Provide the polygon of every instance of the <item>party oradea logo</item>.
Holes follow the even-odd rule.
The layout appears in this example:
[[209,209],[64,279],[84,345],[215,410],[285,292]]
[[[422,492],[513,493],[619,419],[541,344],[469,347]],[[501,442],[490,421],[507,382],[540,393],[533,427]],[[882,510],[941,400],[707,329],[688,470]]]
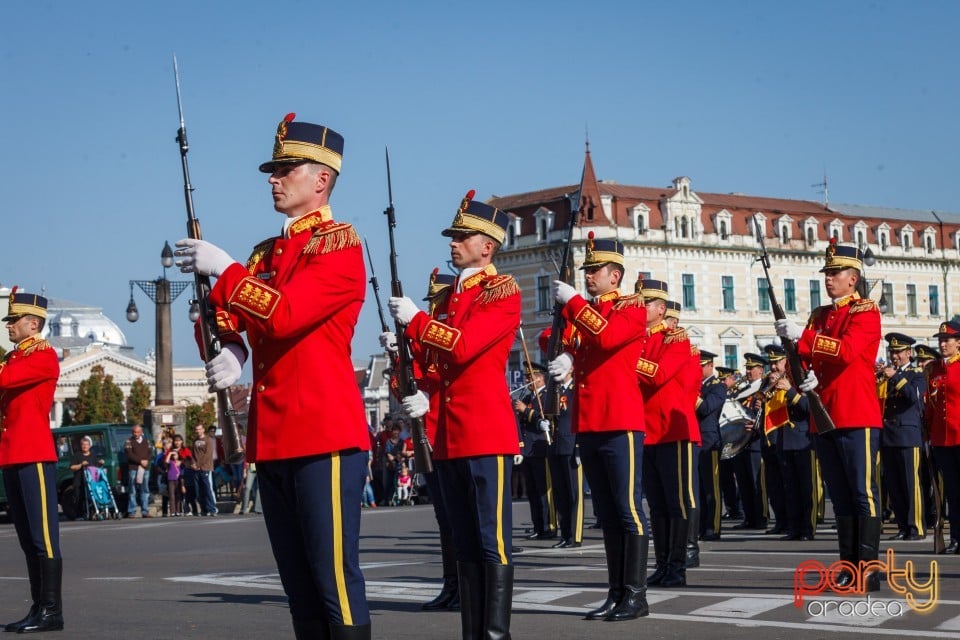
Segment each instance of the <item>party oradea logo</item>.
[[[799,564],[794,573],[794,605],[798,608],[804,607],[804,598],[831,592],[837,595],[866,595],[867,576],[875,572],[885,575],[888,588],[895,594],[903,597],[903,602],[896,600],[871,600],[869,594],[865,599],[840,601],[809,599],[806,605],[807,613],[814,617],[822,617],[834,609],[838,615],[845,617],[860,617],[877,616],[900,617],[907,609],[923,614],[929,613],[936,607],[939,596],[939,567],[936,560],[930,561],[928,578],[924,581],[919,580],[912,560],[904,561],[902,569],[897,566],[894,549],[890,548],[886,552],[885,560],[861,561],[857,563],[841,560],[826,566],[817,560],[808,560]],[[850,574],[853,579],[846,585],[837,584],[838,577],[844,572]]]

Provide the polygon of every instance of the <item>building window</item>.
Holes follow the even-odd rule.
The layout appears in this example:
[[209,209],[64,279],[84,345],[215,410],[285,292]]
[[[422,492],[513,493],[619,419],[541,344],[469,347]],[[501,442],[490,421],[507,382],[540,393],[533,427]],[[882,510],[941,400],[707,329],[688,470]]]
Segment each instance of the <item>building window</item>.
[[739,362],[738,345],[724,345],[724,366],[731,369],[739,370]]
[[721,220],[719,227],[719,233],[721,240],[728,240],[728,231],[727,224],[725,220]]
[[794,279],[784,279],[784,306],[786,312],[794,313],[797,311],[796,302],[796,292]]
[[509,224],[507,228],[507,232],[505,246],[511,246],[515,243],[516,239],[516,233],[514,224]]
[[695,291],[694,274],[682,274],[682,305],[684,310],[696,310],[695,295]]
[[934,249],[934,238],[930,235],[926,235],[925,237],[926,249],[927,253],[933,253]]
[[549,311],[552,309],[551,298],[551,275],[542,275],[537,277],[537,297],[538,303],[537,310],[541,312],[545,311]]
[[886,251],[889,245],[889,234],[886,232],[881,232],[879,235],[879,242],[881,251]]
[[834,227],[831,232],[831,236],[838,241],[840,241],[840,231],[838,228]]
[[901,243],[904,250],[908,251],[912,249],[912,233],[903,232]]
[[906,291],[907,313],[908,317],[917,317],[917,309],[916,284],[906,284]]
[[883,282],[882,287],[882,296],[887,302],[887,311],[885,315],[894,315],[894,306],[893,287],[892,283]]
[[780,239],[782,244],[787,244],[789,240],[789,229],[788,225],[784,224],[780,226]]
[[646,225],[644,216],[641,214],[636,215],[636,230],[638,235],[644,234],[646,230]]
[[936,317],[940,315],[939,308],[939,290],[937,285],[929,285],[928,293],[929,301],[929,315]]
[[811,311],[822,305],[821,299],[820,280],[809,280],[810,303]]
[[689,237],[688,223],[688,219],[684,216],[679,219],[679,234],[681,238],[686,239]]
[[547,221],[545,218],[541,218],[538,222],[538,240],[543,241],[547,240],[548,232]]
[[813,245],[815,242],[815,231],[813,226],[808,226],[806,229],[806,241],[808,245]]
[[856,232],[856,242],[859,247],[865,246],[865,235],[862,230],[858,229]]
[[723,311],[735,311],[734,280],[733,276],[722,276],[721,280],[722,288]]
[[768,290],[768,282],[766,278],[761,277],[757,279],[758,310],[762,312],[770,312],[771,309]]

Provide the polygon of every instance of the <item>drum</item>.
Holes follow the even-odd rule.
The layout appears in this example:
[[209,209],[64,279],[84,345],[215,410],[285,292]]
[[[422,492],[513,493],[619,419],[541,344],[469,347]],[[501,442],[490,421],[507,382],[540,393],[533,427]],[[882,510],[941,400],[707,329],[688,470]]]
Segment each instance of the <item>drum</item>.
[[721,448],[720,459],[725,460],[733,457],[749,444],[753,436],[753,430],[755,419],[740,403],[732,398],[728,398],[724,403],[719,420],[719,424],[721,440]]

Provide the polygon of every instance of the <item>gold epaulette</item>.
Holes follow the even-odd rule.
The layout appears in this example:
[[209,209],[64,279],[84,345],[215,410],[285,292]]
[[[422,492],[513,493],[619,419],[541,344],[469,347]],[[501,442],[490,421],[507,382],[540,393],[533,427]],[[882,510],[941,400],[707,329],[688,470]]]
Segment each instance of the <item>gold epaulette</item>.
[[684,328],[678,327],[678,328],[667,331],[664,338],[664,344],[669,344],[686,341],[689,339],[686,331]]
[[28,355],[36,351],[42,351],[52,347],[47,339],[37,339],[27,347],[20,352],[24,355]]
[[618,298],[613,307],[614,310],[620,310],[628,308],[640,307],[644,306],[642,295],[638,294],[632,294]]
[[849,305],[849,313],[853,314],[878,309],[877,304],[873,299],[865,298],[856,301]]
[[486,280],[483,285],[483,292],[477,297],[480,304],[485,304],[500,300],[520,293],[520,289],[514,278],[510,275],[504,274],[500,274]]
[[812,329],[814,325],[822,314],[829,311],[832,307],[828,305],[829,306],[821,306],[814,309],[811,313],[810,317],[806,326],[807,329]]
[[348,223],[332,223],[319,228],[315,231],[303,250],[303,254],[325,254],[360,245],[360,239],[354,227]]
[[269,238],[256,245],[252,251],[246,263],[246,267],[249,273],[253,273],[257,265],[261,262],[263,258],[271,249],[275,238]]

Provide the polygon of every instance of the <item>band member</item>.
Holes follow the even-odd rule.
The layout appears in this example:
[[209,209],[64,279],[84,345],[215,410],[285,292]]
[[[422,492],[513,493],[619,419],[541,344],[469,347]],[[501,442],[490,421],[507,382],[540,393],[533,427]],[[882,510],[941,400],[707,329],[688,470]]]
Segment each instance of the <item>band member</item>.
[[807,400],[795,387],[787,374],[787,362],[784,348],[779,345],[769,345],[764,348],[771,367],[772,382],[765,405],[764,428],[768,440],[776,444],[776,458],[780,465],[779,474],[784,496],[784,510],[778,513],[778,525],[783,518],[786,533],[780,540],[814,540],[816,528],[816,506],[814,497],[816,493],[816,459],[809,430],[809,413]]
[[[733,458],[734,464],[734,473],[739,490],[744,512],[744,522],[730,527],[734,529],[763,529],[767,526],[766,509],[766,495],[764,489],[761,438],[755,433],[749,444]],[[744,353],[746,378],[749,382],[748,386],[736,396],[751,417],[755,419],[763,409],[763,396],[761,389],[764,379],[764,371],[768,363],[764,356],[754,353]]]
[[247,460],[256,463],[265,523],[298,638],[369,638],[371,634],[369,612],[359,560],[360,504],[368,466],[369,435],[363,401],[356,382],[350,344],[365,295],[366,281],[360,238],[350,224],[334,222],[329,200],[342,166],[343,137],[326,126],[295,121],[291,112],[277,126],[272,159],[259,167],[268,174],[275,210],[286,216],[281,235],[258,244],[244,267],[210,242],[188,239],[177,242],[180,271],[217,277],[208,299],[216,313],[223,350],[207,364],[207,378],[213,389],[226,389],[239,379],[247,353],[239,333],[245,331],[252,349],[253,381],[247,439]]
[[[462,634],[464,638],[509,638],[514,568],[512,562],[512,520],[510,485],[514,456],[519,453],[516,422],[504,373],[520,320],[520,290],[512,276],[498,274],[492,262],[505,237],[509,216],[500,210],[473,199],[473,190],[462,200],[452,223],[441,235],[450,238],[451,263],[460,270],[452,289],[430,314],[422,312],[409,297],[392,297],[388,304],[392,316],[403,325],[415,357],[422,368],[436,367],[441,382],[434,394],[440,395],[433,455],[444,504],[452,525],[458,560]],[[404,411],[416,418],[429,410],[429,399],[423,391],[403,398]]]
[[694,429],[699,440],[699,429],[687,381],[691,354],[690,342],[684,329],[667,329],[664,319],[667,309],[668,292],[666,282],[655,280],[637,280],[645,305],[648,336],[644,341],[637,367],[638,384],[643,394],[645,419],[647,427],[647,441],[643,454],[643,481],[644,493],[650,508],[657,568],[648,579],[648,584],[669,587],[686,586],[686,576],[689,494],[684,492],[685,460],[689,460],[688,451]]
[[[789,319],[775,321],[778,335],[797,341],[798,354],[810,365],[806,378],[797,385],[804,392],[816,389],[836,428],[825,434],[814,421],[816,451],[836,516],[840,559],[855,564],[877,560],[881,525],[875,468],[882,422],[877,400],[874,364],[881,338],[880,313],[874,300],[860,298],[856,287],[862,276],[862,252],[856,247],[839,245],[832,239],[827,248],[825,264],[823,268],[825,288],[834,303],[814,309],[804,329]],[[868,591],[879,590],[879,573],[871,571],[865,583]],[[835,579],[844,587],[854,580],[854,575],[845,569]]]
[[[744,516],[739,493],[735,477],[735,459],[731,458],[725,459],[721,458],[719,462],[719,480],[722,499],[725,510],[721,516],[721,520],[728,521],[742,520]],[[726,367],[716,367],[718,378],[723,382],[727,392],[727,398],[733,399],[734,395],[733,391],[736,387],[738,379],[738,370]]]
[[882,401],[883,425],[880,439],[884,489],[889,498],[898,526],[898,532],[889,539],[895,540],[917,540],[926,537],[919,477],[921,462],[923,398],[926,391],[926,381],[921,368],[911,366],[912,345],[917,341],[901,333],[889,333],[884,337],[888,344],[889,363],[881,371],[878,389]]
[[573,423],[584,471],[591,489],[598,518],[602,527],[609,586],[607,599],[599,608],[588,613],[585,619],[619,621],[648,615],[645,573],[648,555],[647,521],[642,509],[642,466],[644,443],[643,398],[635,382],[635,371],[645,333],[646,315],[639,295],[621,296],[619,289],[624,273],[623,244],[615,240],[595,240],[592,231],[588,237],[583,266],[585,286],[591,302],[578,295],[572,286],[555,280],[555,298],[563,307],[563,316],[576,332],[577,340],[549,364],[550,374],[561,382],[572,369],[574,376]]
[[[761,426],[763,432],[760,438],[761,447],[762,487],[761,494],[766,496],[767,502],[763,505],[771,507],[776,523],[772,528],[766,531],[767,534],[784,534],[788,532],[788,520],[786,502],[785,483],[781,473],[782,462],[780,452],[782,450],[781,431],[777,429],[767,430],[765,421]],[[763,387],[761,413],[765,413],[772,398],[777,390],[777,383],[785,374],[786,363],[784,349],[778,345],[767,345],[764,349],[765,357],[770,366],[770,371],[767,375]],[[758,413],[758,420],[765,420]],[[779,363],[775,368],[774,362]]]
[[935,462],[942,478],[950,530],[950,542],[945,551],[949,554],[960,554],[960,408],[960,330],[960,321],[943,322],[937,335],[941,357],[927,368],[927,402],[924,419]]
[[921,370],[925,370],[927,366],[931,364],[935,361],[940,358],[938,350],[924,344],[919,344],[914,347],[915,360],[916,364]]
[[698,420],[702,442],[697,473],[698,478],[700,507],[702,511],[699,529],[696,533],[702,541],[720,540],[721,526],[721,502],[719,467],[719,456],[722,444],[719,426],[719,419],[726,397],[727,388],[723,381],[716,376],[714,370],[714,359],[718,356],[708,351],[699,350],[699,359],[702,375],[701,389],[696,404],[696,415]]
[[549,456],[550,474],[561,539],[553,548],[575,548],[582,546],[584,505],[583,484],[583,472],[576,444],[576,435],[572,430],[572,417],[573,383],[570,372],[559,385],[560,399],[559,412],[554,421],[554,443]]
[[549,433],[552,428],[551,421],[540,412],[545,391],[544,375],[547,368],[537,363],[530,363],[533,370],[530,393],[514,401],[514,408],[521,429],[523,462],[521,468],[524,475],[527,496],[530,506],[533,531],[526,538],[530,540],[541,540],[557,538],[556,517],[551,474],[548,465],[548,458],[552,447]]
[[47,299],[42,296],[19,292],[14,286],[8,299],[8,314],[2,319],[6,324],[9,340],[16,346],[0,361],[0,466],[9,506],[8,510],[26,560],[32,603],[29,613],[21,620],[5,625],[5,631],[27,633],[60,630],[64,625],[61,594],[62,560],[59,544],[56,473],[57,454],[50,432],[50,413],[59,376],[59,361],[55,350],[40,336],[46,320]]

